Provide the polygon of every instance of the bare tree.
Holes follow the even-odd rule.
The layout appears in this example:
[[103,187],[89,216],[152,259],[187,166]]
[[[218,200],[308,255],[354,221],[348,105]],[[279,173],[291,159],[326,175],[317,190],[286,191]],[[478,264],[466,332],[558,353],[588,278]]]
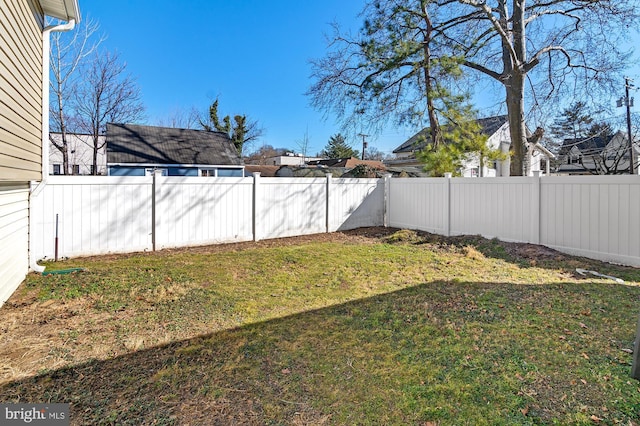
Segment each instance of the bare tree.
[[78,123],[74,110],[75,93],[81,78],[79,71],[86,59],[95,52],[105,36],[95,36],[99,28],[98,23],[89,19],[84,19],[73,32],[51,32],[50,68],[51,72],[50,85],[50,130],[60,133],[61,138],[55,138],[49,135],[49,139],[52,145],[62,154],[63,164],[62,174],[70,173],[69,164],[69,147],[68,132],[76,132]]
[[199,123],[198,112],[194,107],[189,110],[181,108],[175,108],[165,117],[158,120],[157,125],[164,127],[174,128],[193,129],[199,128]]
[[301,153],[305,162],[307,161],[307,158],[309,154],[310,144],[311,146],[311,141],[309,136],[308,127],[307,127],[303,136],[302,139],[296,140],[295,142]]
[[129,123],[142,120],[144,116],[144,107],[141,101],[140,91],[133,77],[126,73],[126,63],[120,61],[117,53],[95,53],[94,60],[85,68],[84,79],[75,99],[80,128],[86,133],[91,135],[93,152],[93,174],[97,174],[98,169],[97,158],[99,150],[103,149],[106,142],[99,139],[106,132],[106,124],[110,122],[119,123]]
[[584,96],[595,92],[595,88],[610,84],[626,63],[621,47],[625,28],[636,27],[638,20],[637,2],[633,0],[608,1],[604,0],[510,0],[440,0],[440,7],[452,7],[456,9],[455,17],[443,25],[450,41],[465,58],[464,65],[493,79],[505,88],[513,155],[511,166],[512,175],[520,175],[528,173],[527,150],[534,141],[528,140],[525,124],[525,93],[528,82],[533,94],[532,106],[538,106],[556,96],[570,92],[575,94],[575,89],[582,87]]
[[266,165],[266,159],[273,157],[281,156],[286,154],[288,150],[285,148],[275,148],[271,145],[262,145],[262,146],[245,157],[245,163],[248,164],[262,165]]

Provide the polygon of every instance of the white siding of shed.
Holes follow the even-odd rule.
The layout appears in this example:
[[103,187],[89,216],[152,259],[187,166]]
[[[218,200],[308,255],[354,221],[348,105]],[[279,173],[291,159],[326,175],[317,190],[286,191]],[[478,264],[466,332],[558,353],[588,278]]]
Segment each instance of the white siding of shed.
[[16,184],[14,185],[0,185],[0,306],[6,301],[24,279],[28,271],[28,240],[29,186],[24,184]]

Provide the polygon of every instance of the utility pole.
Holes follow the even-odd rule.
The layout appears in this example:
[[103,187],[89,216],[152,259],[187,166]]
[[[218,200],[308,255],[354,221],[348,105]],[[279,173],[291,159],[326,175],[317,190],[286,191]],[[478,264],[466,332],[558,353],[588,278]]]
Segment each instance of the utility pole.
[[618,100],[617,106],[620,107],[623,103],[626,107],[627,129],[628,134],[629,152],[629,159],[630,163],[629,168],[629,172],[631,175],[635,174],[634,159],[634,153],[632,137],[631,130],[631,120],[630,107],[633,106],[633,98],[630,98],[629,94],[629,90],[634,87],[632,83],[633,80],[628,77],[625,77],[625,97]]
[[363,145],[362,152],[362,160],[365,160],[365,152],[368,145],[369,144],[365,141],[365,137],[366,137],[370,136],[362,133],[361,133],[357,135],[362,137],[362,147]]

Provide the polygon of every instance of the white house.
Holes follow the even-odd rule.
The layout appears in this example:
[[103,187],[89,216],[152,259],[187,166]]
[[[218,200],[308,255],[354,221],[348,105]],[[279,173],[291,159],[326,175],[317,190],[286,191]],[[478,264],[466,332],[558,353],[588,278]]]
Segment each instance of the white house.
[[265,165],[276,166],[302,166],[306,164],[311,161],[317,161],[323,159],[320,157],[310,157],[299,154],[292,153],[288,153],[285,155],[270,157],[265,159]]
[[[79,134],[67,134],[68,156],[68,161],[69,169],[66,174],[73,175],[93,175],[93,140],[91,135]],[[49,156],[49,174],[56,175],[64,174],[63,159],[62,152],[50,141]],[[97,175],[107,175],[105,136],[100,134],[98,144],[99,148],[97,152]],[[62,137],[60,133],[50,133],[50,138],[54,139],[59,147],[61,145]]]
[[[30,215],[30,206],[48,174],[48,143],[42,143],[48,136],[49,32],[71,30],[80,19],[78,0],[0,0],[3,18],[0,22],[0,38],[2,42],[2,67],[0,73],[0,96],[2,100],[0,111],[0,305],[6,301],[24,279],[30,267],[38,268],[34,259],[30,259],[29,242],[30,225],[34,222]],[[67,24],[45,27],[45,15],[68,22]]]
[[[493,149],[499,149],[504,153],[508,153],[511,142],[508,119],[506,115],[478,119],[478,123],[481,127],[482,133],[488,137],[487,145]],[[385,161],[386,166],[418,167],[422,166],[415,154],[426,147],[430,129],[425,127],[393,151],[396,156],[394,160]],[[459,172],[464,177],[484,177],[509,176],[510,166],[510,160],[497,161],[492,164],[485,164],[480,171],[480,159],[476,156],[470,155]],[[529,151],[530,176],[538,170],[549,175],[549,159],[555,156],[540,144],[534,144]]]
[[[630,153],[628,135],[619,131],[612,135],[600,136],[592,136],[575,139],[565,139],[559,153],[559,165],[556,171],[561,174],[578,175],[607,174],[628,174]],[[640,148],[634,142],[633,149],[635,175],[639,172],[637,166],[640,155]]]

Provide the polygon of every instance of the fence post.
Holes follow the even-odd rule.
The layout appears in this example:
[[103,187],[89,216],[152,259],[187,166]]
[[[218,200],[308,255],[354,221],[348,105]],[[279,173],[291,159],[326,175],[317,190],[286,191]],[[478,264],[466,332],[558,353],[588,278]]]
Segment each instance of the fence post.
[[540,222],[541,218],[541,193],[540,189],[541,181],[541,175],[540,171],[533,171],[532,183],[531,200],[532,206],[531,210],[532,214],[531,221],[531,234],[529,240],[530,244],[539,244],[540,240],[540,230],[541,226]]
[[326,177],[326,209],[325,213],[326,219],[325,227],[326,229],[326,233],[327,233],[331,232],[330,211],[330,195],[332,183],[332,174],[327,172]]
[[259,185],[261,173],[259,172],[253,172],[253,198],[252,221],[252,225],[253,241],[259,241],[260,239],[258,233],[258,221],[257,216],[259,212],[259,201],[258,203],[259,195]]
[[151,233],[152,247],[152,251],[156,251],[156,211],[157,193],[156,195],[157,187],[157,178],[158,174],[162,171],[154,170],[152,174],[152,178],[151,211]]
[[383,226],[388,228],[390,223],[391,205],[391,182],[392,174],[384,174],[384,185],[383,204],[384,202],[383,211]]
[[444,230],[445,236],[451,236],[451,183],[452,173],[445,173],[444,176],[445,178],[444,203],[443,202],[445,212],[444,213]]
[[640,380],[640,319],[639,319],[636,332],[634,344],[633,354],[632,367],[631,374],[632,378]]

